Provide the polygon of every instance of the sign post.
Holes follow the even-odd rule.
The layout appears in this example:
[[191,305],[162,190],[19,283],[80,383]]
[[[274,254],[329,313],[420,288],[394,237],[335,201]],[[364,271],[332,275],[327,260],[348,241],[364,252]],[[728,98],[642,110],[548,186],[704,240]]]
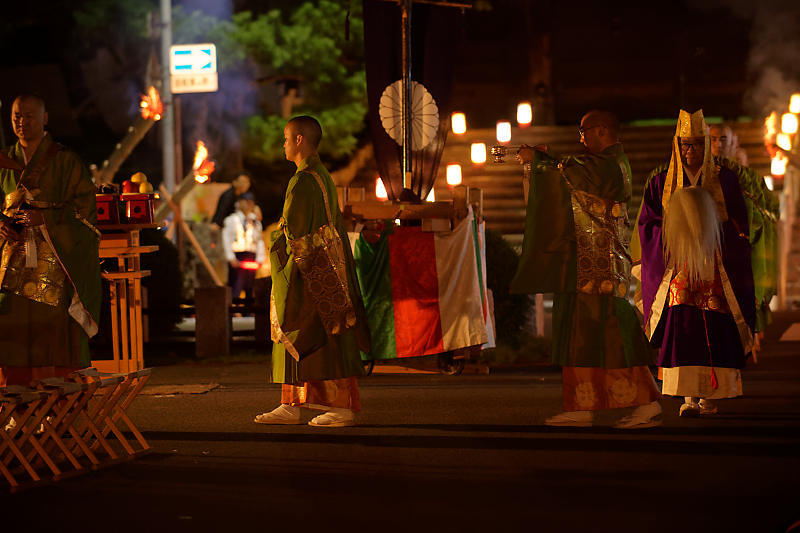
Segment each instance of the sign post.
[[175,163],[174,140],[174,114],[172,94],[168,80],[170,72],[168,68],[170,61],[170,48],[172,44],[171,0],[160,0],[161,20],[161,66],[162,70],[161,97],[165,108],[162,114],[163,153],[162,157],[163,171],[162,181],[169,190],[175,189]]
[[[170,92],[175,95],[187,93],[216,92],[218,88],[218,81],[216,51],[216,46],[210,42],[202,44],[172,45],[169,50]],[[177,139],[175,151],[178,155],[178,165],[182,165],[182,149],[180,96],[175,96],[175,116]],[[178,232],[178,242],[179,256],[182,257],[183,243],[180,232]],[[173,179],[172,187],[167,187],[167,191],[175,191],[175,184]],[[176,211],[175,215],[177,220],[180,212]],[[176,175],[182,175],[182,171]]]

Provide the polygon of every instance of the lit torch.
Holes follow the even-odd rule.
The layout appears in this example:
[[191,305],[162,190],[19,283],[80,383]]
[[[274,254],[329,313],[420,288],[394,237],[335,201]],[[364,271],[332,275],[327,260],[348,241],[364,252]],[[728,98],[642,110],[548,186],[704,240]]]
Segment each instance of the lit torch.
[[104,161],[96,177],[97,184],[110,183],[119,168],[153,125],[161,118],[163,111],[163,103],[157,90],[151,86],[146,95],[142,95],[140,103],[141,116],[129,127],[125,136],[115,147],[108,159]]
[[[198,141],[193,164],[192,169],[180,182],[171,196],[172,202],[177,206],[185,198],[197,183],[206,183],[215,169],[215,163],[208,159],[209,153],[207,148],[203,141]],[[155,220],[159,222],[163,221],[169,213],[171,207],[165,202],[160,204],[155,213]]]
[[208,151],[203,141],[198,141],[193,163],[192,172],[186,179],[190,179],[191,175],[197,183],[206,183],[215,169],[215,162],[208,160]]
[[764,144],[770,154],[773,154],[779,127],[779,118],[777,113],[773,111],[765,120],[764,129]]
[[148,94],[143,96],[140,102],[141,114],[142,118],[147,119],[151,118],[155,121],[160,120],[163,110],[163,103],[157,90],[152,85],[148,90]]

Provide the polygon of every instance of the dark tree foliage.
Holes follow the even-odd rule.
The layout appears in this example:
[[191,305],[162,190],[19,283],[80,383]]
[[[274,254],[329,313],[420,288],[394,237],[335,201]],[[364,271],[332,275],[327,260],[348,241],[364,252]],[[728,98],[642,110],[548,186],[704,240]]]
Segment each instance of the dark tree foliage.
[[166,238],[163,232],[159,230],[144,230],[141,235],[141,241],[143,245],[159,245],[159,252],[152,254],[143,254],[141,260],[142,268],[151,272],[150,276],[143,279],[143,285],[147,290],[148,298],[147,314],[149,318],[150,336],[153,338],[168,335],[182,318],[180,311],[182,280],[182,276],[179,268],[178,251],[174,244]]
[[493,291],[495,324],[497,331],[497,342],[517,349],[525,339],[523,333],[523,328],[528,322],[532,306],[531,299],[528,295],[510,294],[509,287],[518,265],[519,257],[513,247],[498,233],[491,230],[486,230],[487,286]]

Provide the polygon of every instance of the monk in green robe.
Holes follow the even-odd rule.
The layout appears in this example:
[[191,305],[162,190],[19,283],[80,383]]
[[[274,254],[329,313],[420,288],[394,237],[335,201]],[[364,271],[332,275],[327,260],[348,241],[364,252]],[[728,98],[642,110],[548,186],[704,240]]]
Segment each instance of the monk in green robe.
[[90,364],[88,338],[96,334],[101,298],[101,288],[98,251],[99,233],[95,226],[96,220],[95,188],[86,167],[77,155],[54,141],[45,131],[47,116],[44,100],[34,95],[21,95],[12,104],[12,125],[19,142],[0,155],[0,185],[4,198],[0,220],[0,386],[7,384],[28,385],[32,380],[64,375]]
[[661,425],[660,395],[648,366],[655,361],[633,306],[628,299],[631,265],[629,246],[630,224],[626,208],[631,195],[631,170],[618,137],[619,124],[614,114],[603,111],[591,111],[582,118],[579,132],[587,153],[580,156],[559,159],[549,154],[545,145],[521,149],[517,157],[530,168],[528,203],[522,257],[510,291],[517,293],[554,293],[553,320],[553,363],[562,367],[563,413],[546,419],[545,424],[555,426],[591,426],[596,410],[637,406],[632,414],[619,420],[615,428],[641,428]]
[[769,305],[771,300],[777,293],[778,280],[777,263],[777,221],[780,215],[780,205],[777,196],[767,188],[763,177],[757,172],[747,166],[747,158],[736,141],[736,135],[728,124],[709,125],[710,145],[716,165],[733,171],[738,177],[748,214],[749,236],[751,247],[751,263],[755,287],[756,307],[756,318],[753,354],[758,354],[765,329],[772,321]]
[[[270,256],[272,270],[271,325],[273,344],[271,377],[273,382],[282,383],[281,405],[272,411],[256,416],[254,422],[265,424],[301,424],[301,407],[324,412],[309,421],[309,425],[323,427],[353,426],[355,412],[361,410],[356,377],[363,374],[360,350],[369,352],[369,334],[349,241],[340,209],[335,184],[320,160],[317,151],[323,131],[315,118],[301,115],[289,121],[284,130],[286,158],[296,164],[298,170],[288,183],[282,217],[278,228],[270,237]],[[354,311],[341,328],[332,332],[323,321],[319,306],[319,297],[312,294],[312,284],[320,280],[307,278],[298,265],[297,246],[313,233],[316,240],[320,229],[330,224],[336,228],[335,235],[343,243],[345,287]],[[330,276],[323,276],[322,283],[333,287],[337,282],[337,273],[331,269]],[[313,287],[317,294],[325,288]]]

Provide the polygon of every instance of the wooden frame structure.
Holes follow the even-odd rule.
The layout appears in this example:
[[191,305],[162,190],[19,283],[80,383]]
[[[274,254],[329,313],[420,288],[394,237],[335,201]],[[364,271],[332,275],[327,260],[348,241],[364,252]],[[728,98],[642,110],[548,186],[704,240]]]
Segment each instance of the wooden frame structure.
[[151,447],[126,412],[150,377],[151,370],[147,369],[121,374],[106,374],[92,368],[73,373],[67,378],[49,378],[33,383],[33,388],[12,385],[0,389],[0,474],[8,483],[11,492],[67,478],[138,457],[151,451]]
[[99,251],[101,259],[117,259],[118,265],[117,271],[103,273],[103,278],[109,281],[113,351],[113,360],[92,360],[92,366],[103,372],[132,372],[144,369],[143,352],[142,288],[141,281],[151,273],[147,270],[141,270],[140,254],[158,251],[158,245],[144,246],[140,244],[140,230],[156,228],[158,224],[121,224],[99,226],[102,232]]

